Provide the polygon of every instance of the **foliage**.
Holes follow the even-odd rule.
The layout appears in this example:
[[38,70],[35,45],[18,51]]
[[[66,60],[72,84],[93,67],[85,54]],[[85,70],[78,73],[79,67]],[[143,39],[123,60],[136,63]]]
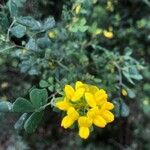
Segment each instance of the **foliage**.
[[[0,86],[0,112],[2,112],[2,117],[6,113],[19,113],[21,116],[14,126],[20,134],[24,128],[26,132],[31,133],[39,130],[40,123],[44,124],[44,120],[50,115],[46,112],[52,110],[49,106],[53,106],[56,99],[62,94],[62,90],[65,84],[72,83],[80,80],[90,84],[95,85],[106,90],[112,103],[115,105],[114,111],[116,118],[114,123],[104,131],[97,130],[97,132],[86,144],[90,148],[90,144],[96,149],[94,142],[98,143],[97,140],[100,136],[104,137],[105,131],[112,136],[106,136],[100,145],[104,149],[122,148],[136,149],[140,146],[139,141],[142,141],[142,149],[149,149],[148,141],[149,137],[143,137],[144,133],[149,131],[147,121],[149,111],[149,91],[150,87],[149,80],[149,49],[148,45],[150,38],[148,34],[150,24],[148,12],[150,5],[149,1],[145,0],[138,0],[134,1],[130,0],[122,1],[114,0],[72,0],[68,1],[28,0],[8,0],[0,2]],[[123,133],[124,124],[134,124],[133,128],[132,137],[135,137],[130,141],[126,142]],[[82,144],[78,146],[79,141],[76,141],[75,146],[82,149]],[[115,147],[113,147],[107,148],[107,144],[111,144]],[[55,126],[55,122],[48,123]],[[121,133],[123,138],[119,139]],[[114,134],[118,138],[113,138]],[[55,111],[51,113],[56,115]],[[142,124],[138,125],[141,120]],[[137,120],[132,119],[137,117]],[[68,150],[70,145],[68,143]],[[142,120],[140,117],[142,114]]]

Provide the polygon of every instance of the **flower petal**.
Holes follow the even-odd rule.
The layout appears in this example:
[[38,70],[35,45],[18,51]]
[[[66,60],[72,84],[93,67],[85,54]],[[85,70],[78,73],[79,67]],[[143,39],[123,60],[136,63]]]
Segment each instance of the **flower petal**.
[[84,88],[80,88],[76,90],[74,94],[74,95],[71,100],[74,102],[79,100],[83,95],[85,90]]
[[70,107],[67,112],[67,115],[71,118],[73,119],[71,120],[77,120],[79,116],[79,113],[72,107]]
[[103,119],[105,118],[103,118],[99,115],[98,115],[94,118],[93,122],[95,125],[102,128],[106,126],[106,121]]
[[68,85],[66,85],[64,90],[67,98],[71,99],[73,96],[75,91],[74,90],[72,86]]
[[98,108],[99,107],[93,107],[95,108],[91,108],[87,113],[87,116],[91,119],[95,118],[96,116],[100,114],[100,112]]
[[77,81],[75,85],[75,89],[77,90],[79,88],[83,87],[84,85],[81,81]]
[[99,88],[97,86],[89,85],[89,92],[93,94],[95,94],[98,90],[99,92]]
[[86,94],[85,92],[85,98],[87,102],[90,107],[96,107],[96,101],[95,103],[94,96],[92,94],[87,92]]
[[101,106],[102,105],[106,102],[108,97],[106,93],[103,89],[100,90],[95,93],[95,98],[97,105]]
[[74,122],[74,120],[71,120],[73,119],[68,116],[65,116],[62,121],[61,124],[61,126],[65,128],[65,129],[71,127]]
[[69,101],[68,103],[65,99],[64,101],[60,101],[56,103],[56,107],[60,109],[60,110],[64,110],[64,111],[68,110],[71,105],[69,103]]
[[107,123],[109,123],[113,121],[114,121],[114,116],[110,111],[106,110],[101,114],[104,119],[105,119]]
[[80,118],[79,116],[78,123],[80,127],[90,127],[92,124],[91,118],[90,120],[89,118],[85,116],[81,116]]
[[107,102],[103,104],[101,109],[104,110],[112,110],[114,108],[114,104],[110,102]]
[[84,139],[87,139],[89,136],[90,131],[88,127],[80,127],[79,130],[79,136]]

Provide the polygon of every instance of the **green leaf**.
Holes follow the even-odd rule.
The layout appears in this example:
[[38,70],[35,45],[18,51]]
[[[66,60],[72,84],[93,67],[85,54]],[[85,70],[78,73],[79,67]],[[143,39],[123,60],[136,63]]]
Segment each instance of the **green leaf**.
[[88,30],[88,26],[82,26],[78,29],[82,32],[86,32],[84,31]]
[[23,4],[28,0],[13,0],[18,7],[23,7]]
[[24,126],[24,124],[27,119],[28,114],[27,113],[23,113],[25,114],[22,114],[18,121],[15,123],[14,128],[17,130],[22,130]]
[[11,112],[12,110],[12,103],[6,101],[2,101],[1,103],[0,101],[0,112]]
[[140,80],[144,78],[139,74],[139,73],[136,66],[134,65],[132,65],[129,69],[130,74],[131,78],[132,78],[136,80]]
[[26,27],[21,25],[18,25],[11,28],[11,34],[14,36],[18,38],[22,38],[26,33]]
[[31,115],[26,121],[24,125],[24,128],[26,132],[31,133],[35,132],[35,131],[37,128],[42,119],[43,115],[43,111],[41,112],[36,112]]
[[130,75],[131,77],[132,78],[136,80],[142,80],[143,79],[142,75],[138,74],[134,75]]
[[131,48],[127,47],[125,49],[125,56],[130,56],[133,52],[133,50]]
[[136,95],[135,95],[134,91],[128,88],[127,87],[127,92],[129,97],[131,98],[135,98]]
[[17,98],[13,105],[13,111],[16,112],[34,112],[35,109],[31,102],[25,99],[20,97],[21,98]]
[[44,23],[43,28],[44,30],[48,30],[52,28],[55,24],[55,21],[53,17],[50,17],[46,19]]
[[9,19],[8,19],[6,14],[4,12],[0,12],[0,26],[4,31],[5,33],[7,31],[10,25],[9,23]]
[[78,27],[74,26],[73,25],[70,29],[71,31],[76,33],[77,31],[78,33]]
[[41,37],[43,38],[39,38],[37,41],[38,46],[42,49],[45,49],[50,46],[50,41],[48,37]]
[[130,72],[124,71],[122,72],[124,76],[131,84],[135,85],[135,84],[131,78],[130,74],[128,73]]
[[47,81],[43,80],[41,80],[39,84],[41,88],[45,88],[49,86],[49,83]]
[[115,106],[114,110],[117,117],[127,117],[128,116],[130,111],[129,108],[122,99],[116,99],[112,102],[116,105]]
[[41,106],[45,105],[48,99],[48,94],[46,89],[33,89],[30,93],[30,99],[32,103],[36,108],[40,108]]
[[26,49],[36,51],[37,49],[37,44],[35,39],[31,38],[30,39],[26,45],[25,47]]
[[7,3],[7,4],[11,17],[17,17],[18,13],[18,8],[16,4],[13,0],[9,0]]
[[33,18],[29,16],[25,17],[19,17],[17,20],[17,22],[25,26],[30,28],[31,30],[38,31],[42,29],[42,24],[38,21],[37,21]]
[[86,20],[87,19],[83,18],[79,21],[79,24],[83,26],[84,25],[86,24]]
[[53,91],[54,90],[54,86],[49,86],[48,89],[49,91]]

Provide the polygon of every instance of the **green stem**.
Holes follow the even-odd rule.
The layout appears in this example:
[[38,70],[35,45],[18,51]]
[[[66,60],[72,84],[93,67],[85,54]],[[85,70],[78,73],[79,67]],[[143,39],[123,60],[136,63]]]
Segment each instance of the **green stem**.
[[53,101],[55,98],[56,93],[57,95],[57,92],[53,94],[49,97],[48,96],[48,100],[51,99],[50,102],[40,107],[37,111],[42,111],[43,110],[50,105],[53,105]]

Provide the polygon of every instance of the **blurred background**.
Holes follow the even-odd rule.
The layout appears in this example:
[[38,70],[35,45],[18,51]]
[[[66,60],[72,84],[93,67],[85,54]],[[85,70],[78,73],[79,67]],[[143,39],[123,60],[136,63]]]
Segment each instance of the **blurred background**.
[[59,149],[66,150],[117,150],[150,150],[150,124],[149,120],[150,106],[150,73],[149,58],[150,51],[149,47],[150,39],[150,0],[67,0],[1,0],[0,3],[0,101],[7,101],[13,103],[17,97],[28,97],[29,90],[34,87],[47,88],[50,95],[57,91],[61,91],[66,83],[73,83],[78,80],[99,86],[107,90],[110,99],[115,105],[115,121],[103,129],[95,128],[88,140],[81,140],[74,129],[65,130],[59,126],[62,118],[61,114],[53,111],[51,107],[47,108],[42,122],[34,134],[28,134],[23,130],[15,130],[14,127],[21,114],[0,112],[0,150],[55,150]]

